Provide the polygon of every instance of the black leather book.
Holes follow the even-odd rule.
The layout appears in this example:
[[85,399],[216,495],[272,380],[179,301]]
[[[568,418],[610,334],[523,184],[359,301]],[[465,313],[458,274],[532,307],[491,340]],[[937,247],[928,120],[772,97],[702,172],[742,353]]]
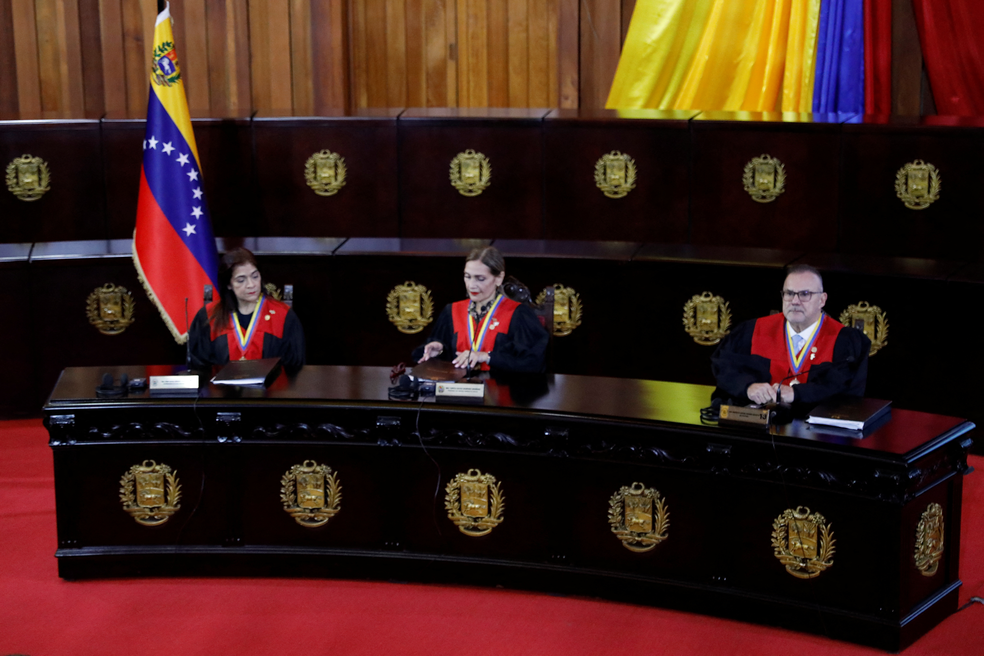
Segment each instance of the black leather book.
[[244,360],[230,361],[211,379],[212,383],[218,385],[269,385],[276,377],[279,372],[280,364],[280,358],[267,358],[258,360]]
[[868,398],[851,398],[822,404],[811,411],[806,421],[812,424],[818,424],[858,430],[862,430],[866,427],[880,420],[890,413],[891,401]]

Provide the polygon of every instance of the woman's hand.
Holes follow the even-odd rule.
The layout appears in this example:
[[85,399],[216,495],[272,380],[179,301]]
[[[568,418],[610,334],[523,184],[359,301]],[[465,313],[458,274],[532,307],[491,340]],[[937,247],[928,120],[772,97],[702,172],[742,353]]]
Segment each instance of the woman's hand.
[[490,353],[482,351],[458,351],[453,363],[456,368],[474,369],[483,363],[488,363],[490,360]]
[[443,343],[436,341],[425,344],[423,355],[418,362],[423,362],[440,355],[443,351]]

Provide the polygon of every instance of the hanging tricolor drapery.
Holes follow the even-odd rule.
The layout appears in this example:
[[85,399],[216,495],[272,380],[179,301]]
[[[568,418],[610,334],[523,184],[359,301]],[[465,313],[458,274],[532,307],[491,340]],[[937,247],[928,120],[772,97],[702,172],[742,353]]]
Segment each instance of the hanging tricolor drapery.
[[204,192],[201,168],[173,37],[169,7],[165,5],[158,15],[155,28],[147,119],[132,258],[150,299],[155,303],[175,340],[182,344],[187,340],[188,320],[201,307],[204,285],[215,285],[217,273],[217,253]]
[[865,96],[864,4],[879,0],[638,0],[607,104],[608,108],[625,109],[634,108],[810,112],[863,112]]

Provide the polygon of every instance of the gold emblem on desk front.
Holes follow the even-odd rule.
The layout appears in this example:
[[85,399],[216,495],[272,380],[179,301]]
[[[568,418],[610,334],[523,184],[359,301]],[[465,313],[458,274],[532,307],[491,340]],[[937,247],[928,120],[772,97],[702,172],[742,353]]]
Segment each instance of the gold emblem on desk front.
[[305,164],[305,180],[309,187],[319,196],[333,196],[345,185],[347,171],[343,157],[326,149],[324,149],[310,156]]
[[341,487],[336,473],[328,465],[318,465],[314,460],[306,460],[302,465],[295,464],[283,476],[281,482],[281,499],[285,511],[301,526],[312,528],[324,525],[340,511]]
[[642,483],[635,482],[630,486],[623,486],[611,497],[608,515],[612,531],[622,542],[624,547],[635,552],[645,552],[652,549],[668,537],[669,513],[664,499],[657,490],[645,487]]
[[849,305],[841,314],[839,320],[843,325],[861,330],[872,341],[868,355],[872,356],[887,344],[887,338],[889,327],[885,313],[877,306],[871,306],[866,300],[856,304]]
[[714,295],[710,292],[706,291],[699,295],[693,296],[685,305],[683,311],[683,323],[685,330],[694,340],[698,344],[708,346],[716,344],[729,332],[731,321],[731,315],[729,305],[722,297]]
[[6,183],[9,191],[19,199],[28,202],[40,199],[50,188],[50,174],[47,163],[39,157],[26,154],[11,161],[6,170]]
[[929,577],[936,574],[944,551],[944,529],[943,510],[939,503],[930,503],[922,514],[917,527],[914,559],[916,568],[925,576]]
[[454,156],[450,164],[450,180],[452,185],[463,195],[471,197],[479,195],[490,185],[491,173],[491,165],[489,159],[482,153],[469,149]]
[[171,468],[164,464],[158,465],[154,460],[146,460],[141,464],[132,466],[123,476],[120,482],[120,498],[124,510],[132,516],[137,523],[146,526],[155,526],[163,524],[180,508],[181,486],[176,476],[176,472],[172,473]]
[[86,311],[89,322],[97,328],[100,333],[107,335],[116,335],[121,333],[134,321],[133,317],[135,303],[132,295],[126,288],[108,283],[102,287],[96,289],[88,296],[87,301]]
[[832,558],[835,552],[833,532],[823,516],[818,513],[811,514],[809,508],[799,506],[795,510],[787,509],[773,522],[772,543],[775,557],[783,564],[788,572],[795,577],[803,579],[814,578],[834,564]]
[[762,203],[773,202],[785,189],[786,174],[784,166],[779,160],[768,155],[764,154],[750,160],[746,165],[743,172],[743,182],[744,188],[754,201]]
[[414,334],[419,332],[432,321],[433,313],[433,303],[430,292],[425,286],[416,284],[412,281],[407,281],[401,285],[397,285],[389,292],[386,303],[386,312],[390,322],[394,324],[400,332],[407,334]]
[[603,192],[606,197],[617,199],[626,196],[635,186],[637,175],[635,163],[631,157],[618,151],[613,151],[601,157],[596,163],[594,175],[596,186]]
[[503,521],[504,499],[500,485],[492,475],[482,473],[476,469],[469,469],[467,473],[459,473],[446,486],[445,506],[448,512],[448,518],[467,536],[477,537],[485,535]]
[[925,209],[939,198],[941,183],[940,175],[936,167],[921,160],[917,160],[904,165],[897,173],[895,185],[897,195],[903,202],[907,208],[916,210]]
[[[559,284],[554,284],[553,335],[558,337],[568,335],[582,323],[583,308],[579,295],[575,290]],[[547,290],[543,289],[535,300],[536,305],[542,305],[546,298]]]

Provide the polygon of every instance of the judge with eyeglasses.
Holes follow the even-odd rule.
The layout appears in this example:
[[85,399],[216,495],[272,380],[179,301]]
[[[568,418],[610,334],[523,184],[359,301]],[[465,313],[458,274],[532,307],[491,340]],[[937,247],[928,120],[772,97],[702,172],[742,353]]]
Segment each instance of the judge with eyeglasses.
[[788,269],[782,291],[782,313],[741,323],[727,335],[712,356],[712,369],[718,386],[713,396],[738,405],[778,402],[795,404],[794,407],[813,406],[837,396],[858,397],[864,396],[870,341],[861,330],[844,326],[823,312],[827,297],[820,272],[810,265],[796,265]]

